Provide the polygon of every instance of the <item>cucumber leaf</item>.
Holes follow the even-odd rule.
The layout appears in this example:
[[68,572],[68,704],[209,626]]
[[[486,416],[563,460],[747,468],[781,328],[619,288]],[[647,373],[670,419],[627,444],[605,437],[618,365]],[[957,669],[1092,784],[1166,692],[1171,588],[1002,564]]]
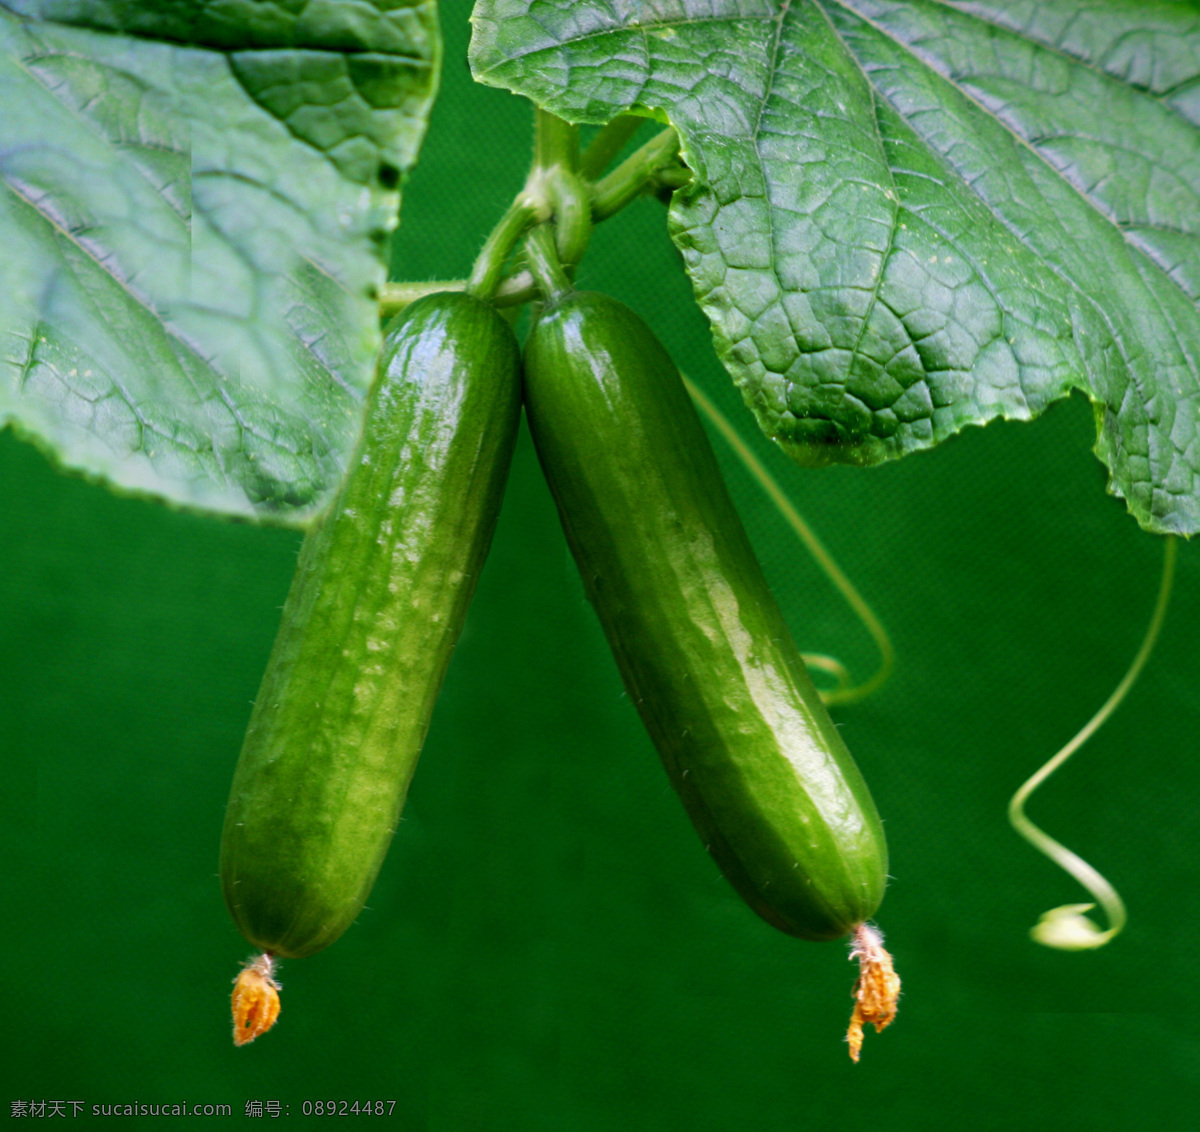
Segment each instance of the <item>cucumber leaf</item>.
[[377,298],[404,177],[415,161],[437,85],[440,45],[434,0],[320,0],[298,5],[180,0],[156,5],[119,0],[0,0],[0,425],[12,424],[65,465],[118,487],[217,513],[301,526],[329,500],[360,430],[362,405],[380,343]]
[[999,418],[1029,419],[1076,388],[1092,399],[1110,486],[1146,530],[1189,534],[1200,530],[1200,16],[1194,4],[1129,0],[547,0],[477,0],[471,58],[476,79],[518,92],[572,121],[601,123],[628,109],[667,119],[677,130],[695,181],[672,200],[670,226],[723,360],[765,433],[803,464],[873,464],[932,446],[965,428]]

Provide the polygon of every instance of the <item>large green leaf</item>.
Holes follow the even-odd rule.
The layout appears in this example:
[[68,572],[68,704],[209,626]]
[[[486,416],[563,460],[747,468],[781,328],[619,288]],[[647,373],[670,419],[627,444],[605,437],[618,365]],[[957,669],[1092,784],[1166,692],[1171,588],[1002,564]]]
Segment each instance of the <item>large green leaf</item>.
[[11,422],[70,467],[189,506],[298,524],[319,510],[336,484],[359,429],[362,402],[379,344],[377,295],[404,176],[415,160],[437,83],[440,46],[434,0],[314,0],[296,4],[42,0],[0,0],[0,425]]
[[766,433],[803,463],[874,463],[932,446],[965,427],[999,417],[1028,418],[1077,388],[1096,403],[1099,454],[1110,470],[1110,487],[1148,530],[1200,531],[1200,15],[1195,4],[1107,0],[632,0],[477,0],[471,59],[477,79],[515,90],[573,121],[602,122],[629,108],[666,117],[677,129],[696,181],[674,197],[670,224],[722,357]]

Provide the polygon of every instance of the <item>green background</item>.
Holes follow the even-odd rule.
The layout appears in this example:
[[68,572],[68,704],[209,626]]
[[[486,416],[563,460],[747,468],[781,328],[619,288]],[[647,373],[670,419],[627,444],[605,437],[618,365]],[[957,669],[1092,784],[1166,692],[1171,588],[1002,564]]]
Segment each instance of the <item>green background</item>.
[[[1126,896],[1132,923],[1113,945],[1091,955],[1048,952],[1026,936],[1041,911],[1085,895],[1008,830],[1004,809],[1012,790],[1082,725],[1122,676],[1149,619],[1163,550],[1105,494],[1088,405],[1075,399],[1034,422],[976,429],[935,452],[875,470],[800,471],[759,444],[771,468],[891,630],[899,654],[896,678],[873,700],[837,713],[887,823],[894,877],[880,915],[906,989],[898,1021],[851,1065],[843,1041],[854,972],[842,944],[805,944],[775,933],[742,906],[702,851],[628,703],[575,573],[531,449],[523,436],[492,551],[445,687],[401,827],[368,909],[336,947],[283,967],[283,1015],[275,1031],[244,1050],[230,1044],[229,985],[248,949],[225,914],[216,875],[217,843],[229,781],[301,536],[180,513],[57,474],[33,447],[0,434],[0,724],[6,923],[0,966],[7,1020],[0,1046],[6,1100],[232,1104],[278,1100],[299,1123],[304,1100],[395,1099],[391,1127],[438,1130],[717,1129],[804,1127],[1115,1129],[1152,1123],[1184,1128],[1200,1099],[1200,1034],[1195,950],[1200,913],[1200,663],[1200,547],[1183,545],[1171,615],[1146,675],[1111,722],[1031,803],[1030,816],[1101,869]],[[522,179],[530,148],[529,108],[514,97],[472,85],[465,65],[466,4],[448,3],[445,83],[395,246],[397,278],[459,277]],[[629,302],[750,438],[753,427],[720,370],[655,202],[642,201],[599,230],[579,281]],[[870,640],[718,439],[735,495],[802,648],[836,653],[863,677],[875,663]]]

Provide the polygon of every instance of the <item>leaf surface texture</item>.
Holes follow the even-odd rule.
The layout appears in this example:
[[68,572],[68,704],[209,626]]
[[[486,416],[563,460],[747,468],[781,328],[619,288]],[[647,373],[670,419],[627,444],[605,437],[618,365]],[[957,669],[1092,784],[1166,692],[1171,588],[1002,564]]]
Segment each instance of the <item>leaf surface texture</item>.
[[1192,533],[1200,527],[1200,15],[1186,3],[961,0],[477,0],[471,53],[476,78],[522,93],[572,121],[601,123],[630,108],[668,120],[677,130],[695,181],[674,196],[669,223],[723,360],[764,430],[800,462],[873,464],[935,445],[963,429],[997,418],[1029,418],[1078,388],[1096,405],[1098,455],[1109,468],[1110,488],[1148,530]]
[[12,423],[68,466],[121,488],[220,513],[302,525],[328,501],[356,438],[380,340],[376,298],[404,178],[416,159],[437,82],[441,46],[433,3],[366,0],[283,3],[195,0],[148,4],[114,0],[0,0],[0,247],[5,248],[0,299],[0,424]]

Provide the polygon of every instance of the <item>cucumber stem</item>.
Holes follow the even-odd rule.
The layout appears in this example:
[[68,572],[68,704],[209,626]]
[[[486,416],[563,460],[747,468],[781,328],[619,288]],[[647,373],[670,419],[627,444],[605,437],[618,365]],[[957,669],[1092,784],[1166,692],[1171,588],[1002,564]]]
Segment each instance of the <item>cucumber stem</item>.
[[579,158],[578,127],[567,122],[539,106],[535,111],[535,168],[544,171],[561,165],[573,173],[578,171],[580,162]]
[[1031,794],[1094,734],[1116,710],[1138,678],[1152,651],[1164,621],[1172,588],[1177,551],[1177,540],[1169,535],[1165,543],[1164,558],[1158,595],[1152,616],[1141,645],[1125,675],[1104,704],[1076,735],[1018,789],[1009,803],[1008,817],[1016,832],[1080,883],[1101,905],[1110,926],[1105,930],[1084,914],[1096,906],[1091,903],[1059,906],[1044,913],[1031,931],[1032,938],[1043,945],[1063,950],[1087,950],[1103,946],[1118,934],[1128,921],[1125,906],[1116,890],[1095,868],[1037,827],[1025,814],[1025,804]]
[[592,202],[592,222],[603,221],[622,209],[643,192],[650,188],[664,169],[676,163],[679,147],[679,139],[674,129],[668,127],[642,146],[610,173],[593,185]]
[[525,268],[506,278],[498,289],[492,301],[498,308],[521,305],[536,299],[540,293],[532,272]]
[[525,248],[531,271],[546,301],[553,302],[570,293],[574,289],[559,260],[555,238],[550,225],[541,224],[531,230],[525,239]]
[[590,181],[599,177],[647,119],[634,114],[622,114],[615,118],[597,132],[583,154],[579,171],[583,178]]
[[544,200],[552,213],[560,262],[570,264],[578,263],[585,251],[591,234],[590,192],[579,175],[579,128],[541,108],[535,108],[535,148],[534,161],[526,187],[526,193],[532,198]]
[[473,267],[465,288],[468,293],[483,300],[490,300],[502,280],[505,266],[515,246],[531,225],[548,218],[547,207],[536,200],[524,191],[517,197],[490,234]]
[[[592,225],[611,217],[647,190],[667,181],[673,186],[690,178],[689,170],[674,165],[679,144],[673,129],[663,130],[590,190],[579,174],[578,128],[539,108],[535,116],[535,158],[527,182],[490,234],[473,267],[470,279],[434,283],[410,282],[385,284],[380,295],[380,317],[391,317],[417,298],[442,290],[465,291],[500,306],[517,306],[537,298],[543,289],[530,271],[508,263],[514,249],[532,225],[554,220],[558,262],[572,268],[581,260],[590,239]],[[603,145],[614,144],[622,132],[629,137],[641,120],[631,115],[633,122],[614,131]],[[589,169],[604,156],[600,149],[593,158],[583,158]],[[593,148],[605,133],[607,127],[593,140]]]
[[576,265],[583,257],[591,237],[592,219],[589,193],[581,178],[563,166],[558,166],[546,172],[544,190],[552,210],[558,256],[563,264]]
[[418,299],[430,294],[451,291],[464,291],[467,286],[467,280],[439,280],[437,281],[405,282],[390,282],[382,285],[379,296],[379,311],[382,318],[392,318]]

